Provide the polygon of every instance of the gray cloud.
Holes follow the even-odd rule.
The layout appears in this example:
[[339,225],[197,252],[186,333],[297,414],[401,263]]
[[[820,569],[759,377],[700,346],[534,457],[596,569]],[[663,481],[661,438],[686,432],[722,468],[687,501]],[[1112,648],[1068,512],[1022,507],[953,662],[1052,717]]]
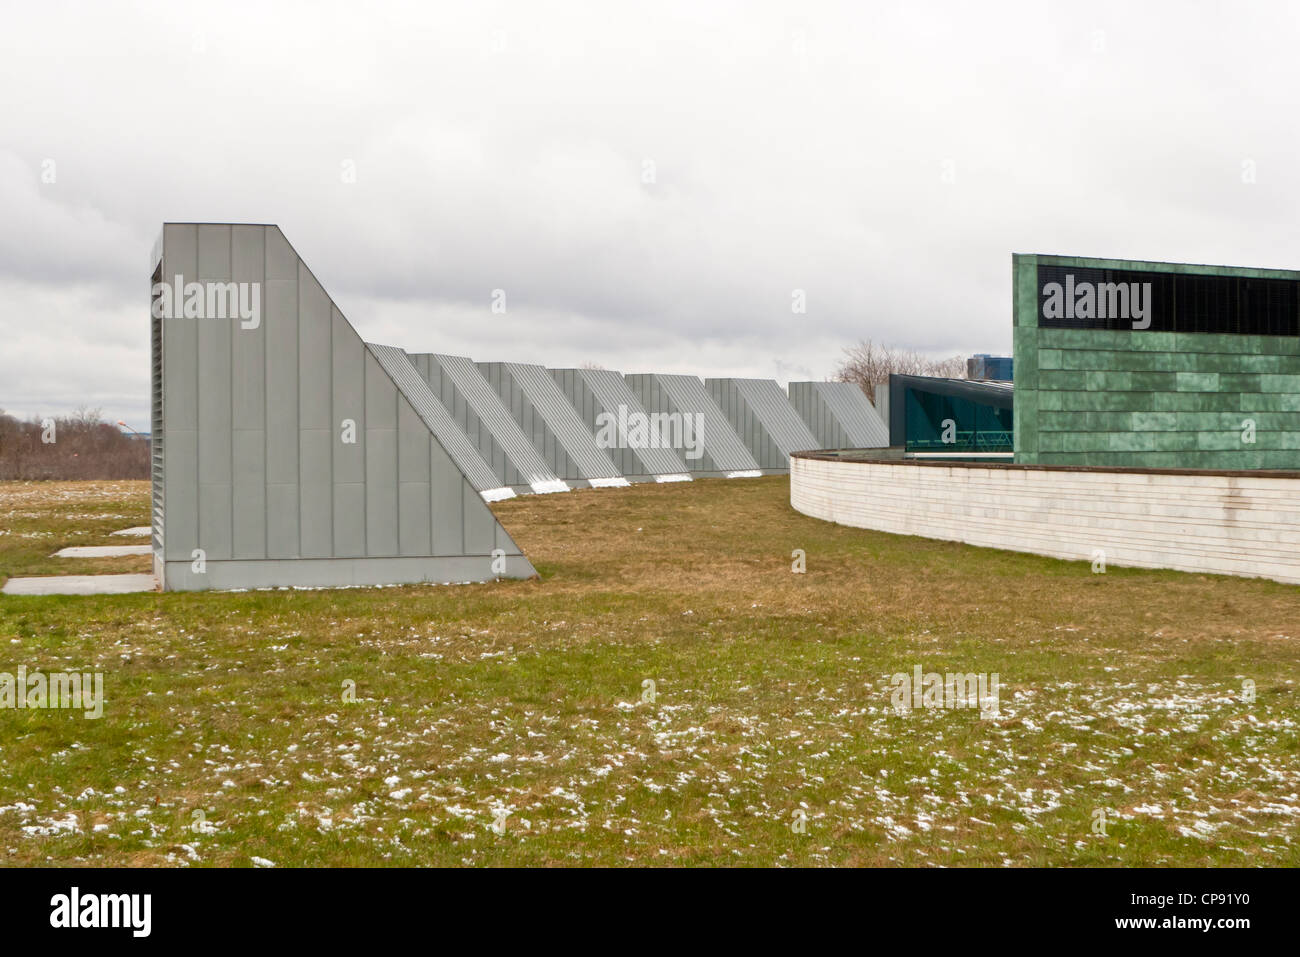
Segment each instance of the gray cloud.
[[[147,414],[146,256],[163,220],[277,222],[364,335],[401,346],[560,365],[596,360],[609,368],[795,378],[828,376],[845,346],[863,337],[941,354],[1010,349],[1010,253],[1031,251],[1294,267],[1300,135],[1292,121],[1297,14],[1288,4],[1114,3],[1050,10],[1041,5],[661,4],[635,10],[600,3],[475,5],[470,9],[384,4],[28,5],[10,12],[0,42],[0,209],[0,407],[35,415],[87,404],[140,423]],[[490,314],[490,295],[506,289],[508,314]],[[792,290],[806,291],[808,314],[791,314]]]

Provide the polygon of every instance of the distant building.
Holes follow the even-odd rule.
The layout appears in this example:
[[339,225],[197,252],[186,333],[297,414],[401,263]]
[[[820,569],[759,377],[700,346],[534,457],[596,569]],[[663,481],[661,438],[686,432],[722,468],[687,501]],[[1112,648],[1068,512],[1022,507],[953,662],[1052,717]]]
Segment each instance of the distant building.
[[967,359],[967,380],[1002,381],[1010,382],[1013,378],[1013,358],[1009,356],[995,356],[987,354],[977,354]]

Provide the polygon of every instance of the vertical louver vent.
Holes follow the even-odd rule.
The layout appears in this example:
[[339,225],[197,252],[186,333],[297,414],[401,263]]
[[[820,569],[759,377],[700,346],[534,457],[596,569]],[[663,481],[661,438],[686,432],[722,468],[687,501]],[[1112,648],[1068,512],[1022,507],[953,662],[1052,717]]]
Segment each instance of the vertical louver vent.
[[[151,455],[152,525],[152,541],[155,554],[161,558],[163,548],[164,522],[164,506],[163,463],[164,449],[163,392],[162,376],[163,372],[163,319],[151,318],[151,432],[150,437]],[[161,262],[153,275],[152,283],[161,282]]]

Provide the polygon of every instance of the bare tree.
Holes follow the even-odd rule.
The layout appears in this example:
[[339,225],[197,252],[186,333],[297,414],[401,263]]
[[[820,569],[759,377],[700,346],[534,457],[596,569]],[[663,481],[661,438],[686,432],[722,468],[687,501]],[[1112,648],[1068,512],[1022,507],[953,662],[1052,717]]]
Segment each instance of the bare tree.
[[875,386],[888,383],[890,374],[902,374],[958,378],[965,378],[966,362],[962,356],[937,359],[925,356],[915,351],[875,344],[870,340],[862,340],[857,345],[843,349],[845,356],[835,374],[835,380],[856,383],[874,403]]

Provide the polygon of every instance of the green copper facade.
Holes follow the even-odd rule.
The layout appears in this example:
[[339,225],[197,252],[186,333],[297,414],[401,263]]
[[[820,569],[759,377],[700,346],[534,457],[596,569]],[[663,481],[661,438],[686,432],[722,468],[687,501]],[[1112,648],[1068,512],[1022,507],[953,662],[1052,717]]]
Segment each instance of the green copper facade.
[[[1295,295],[1300,297],[1300,272],[1034,255],[1014,255],[1013,262],[1015,461],[1028,464],[1224,469],[1300,469],[1300,336],[1162,331],[1159,323],[1151,328],[1044,328],[1045,294],[1039,267],[1148,274],[1158,283],[1176,277],[1223,277],[1254,281],[1221,285],[1227,295],[1199,307],[1202,323],[1207,311],[1236,309],[1240,296],[1262,296],[1263,285],[1290,316],[1289,287],[1257,280],[1287,280],[1295,283]],[[1044,278],[1060,278],[1061,269],[1043,270]]]

